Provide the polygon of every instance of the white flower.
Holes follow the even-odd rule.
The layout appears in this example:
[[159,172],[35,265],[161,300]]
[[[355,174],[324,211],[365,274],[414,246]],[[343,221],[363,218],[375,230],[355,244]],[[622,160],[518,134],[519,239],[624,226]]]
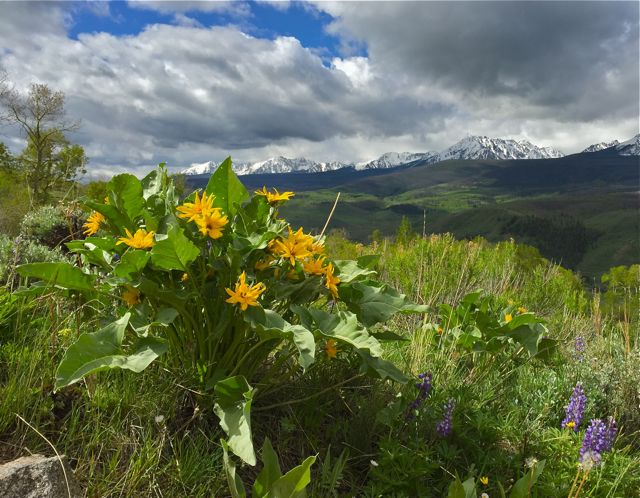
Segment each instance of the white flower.
[[164,421],[165,417],[162,415],[157,415],[154,420],[158,424],[162,424]]
[[480,496],[480,498],[489,498],[489,495],[486,493],[482,493]]
[[370,460],[370,464],[374,467],[378,467],[380,465],[374,460]]
[[525,460],[525,466],[528,468],[532,468],[536,466],[538,462],[538,460],[534,457],[530,457]]

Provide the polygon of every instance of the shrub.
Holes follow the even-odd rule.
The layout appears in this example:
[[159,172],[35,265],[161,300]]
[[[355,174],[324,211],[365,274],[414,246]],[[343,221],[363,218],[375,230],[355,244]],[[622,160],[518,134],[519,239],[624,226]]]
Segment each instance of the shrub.
[[20,228],[20,234],[23,238],[28,239],[51,248],[60,247],[64,248],[64,243],[82,236],[82,228],[85,218],[78,206],[72,204],[66,205],[61,204],[55,207],[51,206],[43,206],[33,211],[26,214],[21,223]]
[[67,259],[60,249],[52,249],[20,236],[13,238],[6,235],[0,234],[0,285],[6,285],[13,288],[17,283],[18,279],[16,268],[20,264],[43,262],[58,262],[67,261]]

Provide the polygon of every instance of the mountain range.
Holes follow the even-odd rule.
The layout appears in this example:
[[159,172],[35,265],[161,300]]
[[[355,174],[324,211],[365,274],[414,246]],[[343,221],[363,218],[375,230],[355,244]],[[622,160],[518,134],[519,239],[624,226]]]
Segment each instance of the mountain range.
[[[335,161],[331,162],[320,162],[305,158],[288,158],[280,156],[253,163],[234,163],[234,170],[239,175],[295,173],[301,172],[308,173],[326,172],[346,168],[361,170],[388,169],[411,163],[432,164],[446,160],[504,160],[527,159],[548,159],[564,157],[563,153],[551,147],[540,147],[526,140],[491,138],[484,136],[469,136],[439,152],[431,151],[415,153],[409,152],[388,152],[376,159],[359,163]],[[621,143],[617,140],[590,145],[582,153],[597,152],[610,149],[621,155],[640,155],[640,133],[628,141]],[[181,173],[188,175],[203,175],[210,174],[217,168],[218,163],[211,161],[203,163],[195,163]]]

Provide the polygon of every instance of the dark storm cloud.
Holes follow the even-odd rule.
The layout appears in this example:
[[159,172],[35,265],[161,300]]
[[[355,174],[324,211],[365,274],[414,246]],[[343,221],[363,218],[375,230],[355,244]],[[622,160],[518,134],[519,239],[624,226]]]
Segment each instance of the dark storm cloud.
[[[379,2],[366,4],[342,3],[317,5],[339,17],[331,29],[335,32],[355,37],[366,42],[372,63],[378,71],[406,74],[443,86],[479,96],[519,97],[531,104],[545,106],[562,113],[574,113],[578,119],[596,119],[607,113],[623,113],[637,112],[638,81],[638,46],[639,2]],[[603,100],[592,99],[599,94]]]

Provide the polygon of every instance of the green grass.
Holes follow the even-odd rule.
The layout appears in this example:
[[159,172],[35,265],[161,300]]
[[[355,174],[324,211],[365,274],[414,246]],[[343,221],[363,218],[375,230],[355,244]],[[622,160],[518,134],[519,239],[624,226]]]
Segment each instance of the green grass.
[[[335,361],[324,360],[277,391],[258,396],[251,412],[255,444],[259,448],[265,435],[272,440],[284,470],[294,467],[310,454],[318,454],[309,495],[316,497],[351,496],[443,497],[456,472],[460,477],[488,475],[489,485],[477,489],[499,497],[498,481],[507,489],[523,472],[526,458],[546,459],[546,467],[532,497],[566,497],[576,470],[581,437],[559,428],[574,383],[582,381],[589,398],[586,418],[616,417],[621,427],[613,452],[605,456],[604,465],[593,471],[580,496],[598,498],[635,498],[640,488],[640,392],[639,316],[622,322],[601,310],[598,295],[586,293],[578,276],[541,258],[535,250],[512,242],[458,241],[449,235],[435,235],[398,245],[387,239],[366,247],[335,235],[327,241],[327,252],[336,259],[379,252],[381,279],[435,310],[425,317],[400,317],[387,326],[408,338],[406,342],[386,348],[386,356],[413,375],[430,370],[434,375],[434,389],[416,420],[405,422],[404,410],[417,394],[411,383],[404,387],[363,377],[341,384],[357,374],[357,363],[342,352]],[[52,295],[30,302],[0,292],[0,453],[0,461],[35,452],[52,455],[50,445],[16,417],[20,415],[49,439],[59,452],[67,454],[89,497],[228,497],[222,470],[217,419],[201,395],[190,390],[179,368],[160,362],[138,375],[123,371],[97,374],[75,387],[52,393],[55,370],[65,348],[78,334],[98,328],[100,318],[90,308]],[[512,301],[547,319],[549,335],[559,341],[559,351],[549,361],[529,360],[518,354],[471,354],[440,346],[427,324],[436,320],[435,307],[441,303],[457,304],[464,295],[481,287],[502,306]],[[452,437],[442,440],[433,430],[445,401],[452,397],[457,400]],[[583,361],[576,360],[573,346],[576,335],[584,336],[588,347]],[[257,474],[254,468],[239,469],[246,483]],[[400,408],[399,415],[385,419],[395,402]]]

